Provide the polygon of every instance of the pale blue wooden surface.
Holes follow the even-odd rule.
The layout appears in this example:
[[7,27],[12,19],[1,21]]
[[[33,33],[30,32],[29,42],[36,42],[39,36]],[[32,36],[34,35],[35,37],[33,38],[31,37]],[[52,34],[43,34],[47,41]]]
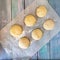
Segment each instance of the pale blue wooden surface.
[[[45,45],[42,49],[37,52],[31,59],[36,59],[37,60],[37,59],[60,59],[60,32],[56,36],[51,39],[51,41]],[[58,14],[60,16],[60,0],[49,0],[49,2],[51,5],[55,10]],[[9,58],[9,56],[7,56],[6,52],[1,47],[0,50],[2,50],[2,52],[0,52],[0,60],[2,58],[6,59]],[[16,15],[16,8],[15,8],[15,15]],[[13,10],[12,13],[13,13]],[[16,6],[15,6],[16,7]]]
[[38,59],[60,59],[60,32],[55,36],[53,37],[49,43],[44,46],[40,51],[39,49],[38,55]]

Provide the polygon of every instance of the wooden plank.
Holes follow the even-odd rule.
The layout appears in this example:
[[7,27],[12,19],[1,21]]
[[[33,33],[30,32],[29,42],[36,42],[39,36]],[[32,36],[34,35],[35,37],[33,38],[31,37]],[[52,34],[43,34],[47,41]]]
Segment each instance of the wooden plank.
[[49,44],[47,44],[43,47],[42,48],[42,49],[38,51],[38,59],[49,59],[50,58],[49,51]]
[[18,0],[12,0],[12,7],[11,5],[12,10],[11,13],[12,11],[12,16],[10,17],[14,18],[16,16],[18,9]]
[[23,10],[24,10],[24,0],[12,0],[12,18],[13,18],[19,13]]
[[55,10],[60,17],[60,0],[48,0],[50,4]]
[[60,31],[50,42],[50,51],[51,59],[60,59]]
[[11,20],[11,0],[6,0],[7,2],[6,6],[7,4],[7,11],[8,15],[7,13],[8,22],[12,21]]
[[24,11],[24,0],[18,0],[18,13],[20,13],[23,9]]
[[11,21],[11,0],[0,0],[0,30],[8,23]]
[[[40,50],[39,49],[38,55],[38,59],[60,59],[60,32],[52,39],[51,40],[51,41]],[[50,47],[49,45],[50,43]]]
[[34,0],[25,0],[25,8],[31,4]]

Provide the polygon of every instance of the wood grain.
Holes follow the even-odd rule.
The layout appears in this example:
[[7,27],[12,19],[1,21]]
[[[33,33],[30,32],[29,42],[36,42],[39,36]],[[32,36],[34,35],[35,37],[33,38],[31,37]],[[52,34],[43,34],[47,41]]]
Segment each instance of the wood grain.
[[0,30],[8,23],[11,21],[11,0],[0,0]]

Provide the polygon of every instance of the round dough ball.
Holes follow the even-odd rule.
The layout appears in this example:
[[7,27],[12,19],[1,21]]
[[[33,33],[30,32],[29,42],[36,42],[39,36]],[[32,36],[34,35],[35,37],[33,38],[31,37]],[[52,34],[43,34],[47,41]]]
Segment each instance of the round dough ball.
[[38,40],[42,38],[43,33],[40,29],[36,29],[32,31],[32,38],[36,40]]
[[19,47],[23,49],[27,49],[30,45],[30,40],[26,37],[22,37],[19,41]]
[[43,6],[39,6],[36,10],[36,13],[38,17],[42,17],[46,16],[47,12],[47,11],[46,7],[42,5]]
[[23,31],[23,29],[21,25],[15,24],[11,26],[10,30],[10,34],[15,37],[17,37],[21,35]]
[[28,27],[35,25],[36,21],[36,19],[33,15],[29,14],[31,15],[28,15],[25,17],[24,22],[26,25],[26,26],[30,26]]
[[51,19],[47,19],[44,23],[43,25],[44,29],[48,30],[52,30],[53,29],[55,24],[53,20]]

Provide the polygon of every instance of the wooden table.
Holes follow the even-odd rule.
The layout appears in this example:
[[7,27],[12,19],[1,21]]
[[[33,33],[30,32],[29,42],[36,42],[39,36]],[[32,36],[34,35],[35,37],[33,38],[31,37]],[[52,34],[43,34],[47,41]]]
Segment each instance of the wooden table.
[[[60,59],[60,31],[57,35],[52,38],[50,42],[46,44],[43,48],[36,53],[31,59],[37,59],[35,60],[40,59]],[[19,13],[23,10],[35,0],[11,0],[11,5],[12,10],[11,13],[12,11],[11,16],[13,19],[15,17],[17,13]],[[51,5],[55,10],[58,14],[60,17],[60,0],[48,0]],[[6,51],[3,51],[2,55],[0,55],[0,58],[3,58],[3,55],[5,59],[6,58],[6,59],[10,57],[5,57],[8,55],[4,52]],[[1,47],[0,49],[1,51]],[[5,23],[5,25],[6,25],[6,24]],[[1,52],[0,51],[0,53],[1,53]]]

